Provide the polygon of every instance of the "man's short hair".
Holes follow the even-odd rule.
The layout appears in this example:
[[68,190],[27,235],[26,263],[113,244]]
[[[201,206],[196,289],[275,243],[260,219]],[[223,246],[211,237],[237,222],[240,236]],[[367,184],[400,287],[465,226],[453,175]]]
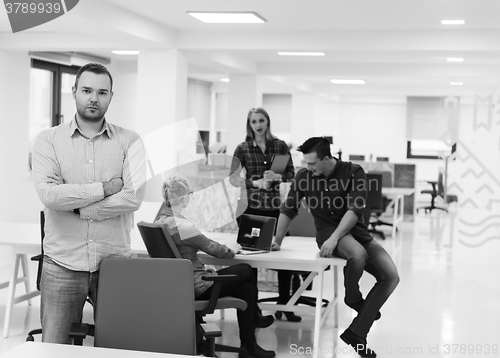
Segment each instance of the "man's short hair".
[[332,156],[330,149],[330,143],[328,139],[324,137],[312,137],[308,139],[296,149],[304,154],[308,154],[312,152],[315,152],[318,158],[318,159],[322,160],[327,156],[331,158]]
[[107,74],[110,79],[110,84],[111,86],[110,91],[112,91],[113,85],[113,79],[110,73],[106,67],[100,64],[96,63],[88,63],[80,68],[77,73],[74,86],[76,90],[78,87],[78,83],[82,73],[85,72],[91,72],[95,74]]

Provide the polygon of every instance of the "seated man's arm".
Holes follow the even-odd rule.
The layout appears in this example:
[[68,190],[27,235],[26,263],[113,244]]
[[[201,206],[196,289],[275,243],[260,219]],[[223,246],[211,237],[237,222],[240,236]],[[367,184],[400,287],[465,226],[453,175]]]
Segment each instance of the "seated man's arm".
[[320,256],[325,257],[331,257],[338,243],[338,241],[348,234],[358,221],[360,217],[362,217],[365,209],[367,193],[366,176],[362,167],[357,167],[359,168],[352,173],[352,180],[349,193],[347,195],[347,211],[342,218],[338,226],[329,239],[325,241],[321,247]]

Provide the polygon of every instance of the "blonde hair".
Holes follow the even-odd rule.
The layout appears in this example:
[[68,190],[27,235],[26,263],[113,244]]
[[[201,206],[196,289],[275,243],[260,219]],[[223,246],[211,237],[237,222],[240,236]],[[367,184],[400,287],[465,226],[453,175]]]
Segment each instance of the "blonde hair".
[[189,182],[187,178],[180,174],[176,173],[166,179],[163,184],[162,190],[162,194],[164,198],[165,203],[168,207],[175,206],[180,204],[184,196],[188,195],[190,190],[189,186]]

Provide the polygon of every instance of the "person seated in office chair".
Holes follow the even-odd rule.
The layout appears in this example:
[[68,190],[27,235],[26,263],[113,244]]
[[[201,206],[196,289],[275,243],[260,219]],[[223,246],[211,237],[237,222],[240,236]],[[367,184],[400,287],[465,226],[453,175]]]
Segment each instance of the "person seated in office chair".
[[[322,137],[313,137],[305,141],[299,148],[303,155],[307,168],[299,170],[292,182],[290,190],[281,210],[272,249],[279,250],[285,235],[298,211],[298,205],[305,196],[314,218],[316,229],[316,240],[322,257],[341,257],[348,261],[344,269],[345,303],[359,314],[340,336],[343,341],[354,348],[361,357],[376,357],[376,353],[367,347],[367,335],[375,320],[380,318],[379,310],[393,292],[399,282],[398,272],[391,258],[381,245],[371,237],[363,220],[363,216],[367,192],[366,177],[362,168],[358,165],[336,159],[331,155],[329,141]],[[376,277],[377,282],[364,300],[359,288],[359,282],[364,270]]]
[[237,315],[241,345],[249,354],[244,356],[240,353],[240,358],[273,358],[276,352],[262,349],[256,342],[255,329],[269,327],[274,321],[273,315],[262,316],[257,305],[257,297],[258,291],[256,278],[249,264],[239,264],[227,267],[216,272],[206,269],[197,255],[198,249],[219,258],[233,258],[235,254],[241,247],[235,242],[226,246],[211,240],[204,235],[180,213],[189,204],[192,193],[190,189],[189,182],[185,177],[179,174],[175,174],[164,181],[163,188],[163,195],[165,202],[165,206],[154,223],[161,223],[165,224],[176,244],[179,251],[183,258],[191,260],[193,264],[195,281],[194,286],[196,299],[210,299],[212,282],[202,280],[202,276],[208,275],[227,274],[233,274],[238,276],[238,280],[223,283],[220,296],[231,296],[244,300],[248,306],[245,311],[238,311]]

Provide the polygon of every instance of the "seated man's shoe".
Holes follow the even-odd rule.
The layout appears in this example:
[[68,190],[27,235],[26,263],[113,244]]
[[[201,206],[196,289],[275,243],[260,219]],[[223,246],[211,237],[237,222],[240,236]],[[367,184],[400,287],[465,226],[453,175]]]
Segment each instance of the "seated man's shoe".
[[[345,304],[349,307],[356,311],[358,313],[361,308],[361,307],[364,302],[363,298],[362,300],[359,301],[355,303],[350,303],[344,300]],[[381,313],[379,312],[377,312],[377,314],[375,318],[375,320],[377,320],[381,318]]]
[[270,350],[265,350],[262,348],[256,343],[255,343],[251,346],[247,346],[242,344],[241,347],[242,349],[246,350],[247,353],[239,353],[239,358],[272,358],[276,356],[275,352]]
[[274,321],[274,317],[272,315],[262,316],[264,315],[259,315],[257,319],[255,321],[255,327],[258,328],[266,328],[272,325]]
[[352,347],[361,357],[366,358],[376,358],[376,353],[372,350],[367,347],[366,339],[360,337],[353,332],[349,328],[340,335],[340,337],[344,342]]
[[280,311],[276,311],[275,316],[277,319],[281,320],[283,313],[285,314],[287,320],[291,322],[300,322],[302,318],[299,316],[295,315],[295,313],[294,312],[290,312],[284,311],[286,312]]

